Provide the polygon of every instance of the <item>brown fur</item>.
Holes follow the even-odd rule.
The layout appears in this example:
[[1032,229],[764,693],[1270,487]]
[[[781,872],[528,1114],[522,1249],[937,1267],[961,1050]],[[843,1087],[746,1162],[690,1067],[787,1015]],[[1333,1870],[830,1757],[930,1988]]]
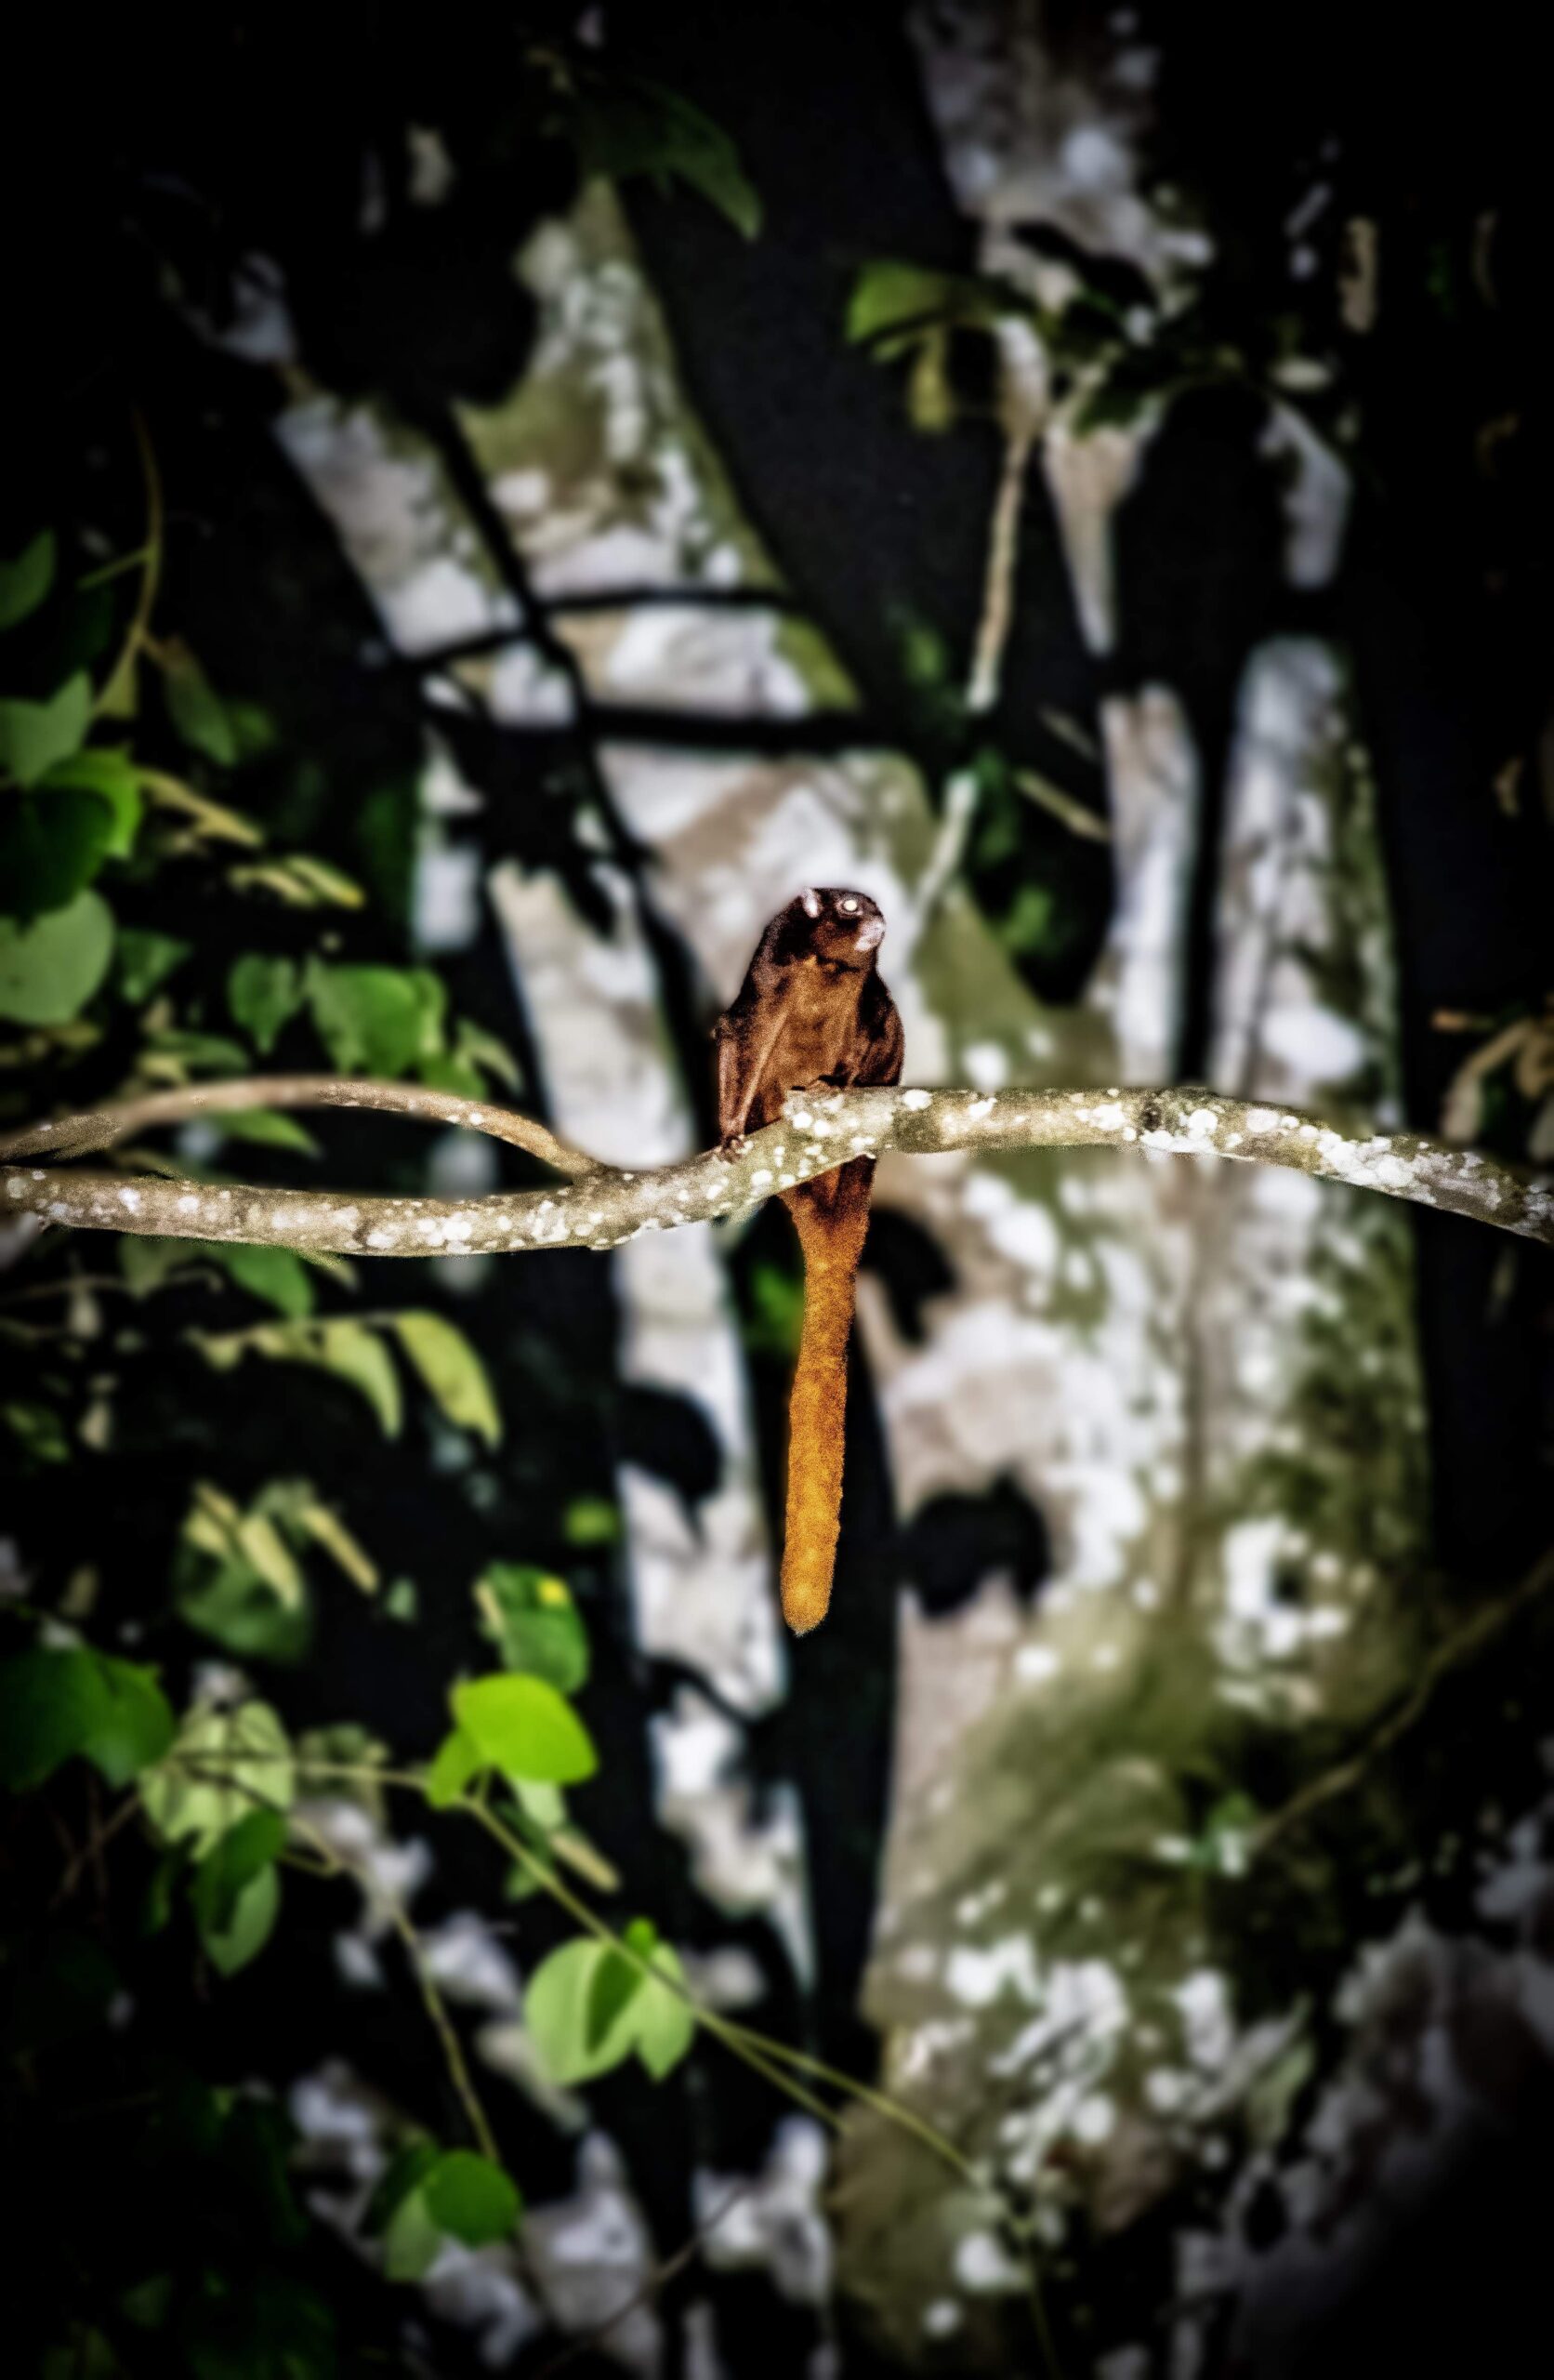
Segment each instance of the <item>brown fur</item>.
[[[807,892],[770,921],[739,994],[717,1027],[720,1130],[726,1145],[779,1117],[785,1095],[795,1090],[896,1082],[902,1071],[902,1039],[899,1014],[876,970],[876,956],[884,920],[869,896],[836,888]],[[848,1350],[859,1260],[866,1233],[874,1160],[862,1157],[784,1193],[804,1253],[806,1280],[803,1326],[790,1403],[787,1499],[782,1583],[784,1615],[797,1633],[807,1633],[823,1618],[829,1604],[841,1498]]]

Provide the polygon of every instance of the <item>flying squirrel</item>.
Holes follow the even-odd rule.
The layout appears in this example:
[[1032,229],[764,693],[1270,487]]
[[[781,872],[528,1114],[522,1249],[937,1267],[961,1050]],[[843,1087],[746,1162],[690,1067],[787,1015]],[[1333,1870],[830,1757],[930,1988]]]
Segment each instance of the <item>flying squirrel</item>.
[[[901,1019],[876,964],[886,924],[877,904],[866,894],[847,889],[808,888],[774,917],[765,930],[739,993],[716,1027],[719,1130],[725,1153],[737,1154],[745,1133],[779,1118],[785,1097],[794,1091],[895,1083],[901,1077],[903,1047]],[[780,1589],[784,1618],[797,1633],[808,1633],[824,1618],[830,1598],[841,1500],[848,1347],[854,1311],[856,1273],[867,1227],[874,1159],[855,1157],[834,1170],[781,1193],[795,1222],[806,1265],[802,1332],[790,1399],[785,1528]]]

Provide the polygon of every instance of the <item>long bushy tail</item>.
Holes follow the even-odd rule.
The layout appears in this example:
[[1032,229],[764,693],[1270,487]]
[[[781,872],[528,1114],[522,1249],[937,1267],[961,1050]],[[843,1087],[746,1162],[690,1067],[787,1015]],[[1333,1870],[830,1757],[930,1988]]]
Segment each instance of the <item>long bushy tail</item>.
[[825,1179],[821,1198],[799,1192],[788,1198],[806,1263],[802,1334],[790,1399],[785,1529],[780,1589],[784,1617],[795,1633],[808,1633],[824,1618],[830,1600],[842,1490],[848,1350],[854,1310],[856,1273],[867,1228],[871,1165]]

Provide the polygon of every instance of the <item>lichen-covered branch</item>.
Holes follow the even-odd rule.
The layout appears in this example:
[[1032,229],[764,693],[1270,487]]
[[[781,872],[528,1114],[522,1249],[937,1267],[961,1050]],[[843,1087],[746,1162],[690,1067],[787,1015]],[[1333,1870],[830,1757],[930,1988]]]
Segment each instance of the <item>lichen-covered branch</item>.
[[285,1076],[191,1085],[152,1093],[0,1136],[0,1158],[72,1157],[101,1151],[139,1131],[202,1117],[253,1110],[337,1107],[393,1112],[422,1122],[468,1127],[522,1149],[571,1179],[596,1170],[597,1161],[561,1142],[544,1126],[518,1113],[410,1082],[313,1076]]
[[[13,1165],[0,1169],[0,1209],[80,1228],[284,1246],[313,1253],[413,1256],[582,1247],[607,1250],[643,1232],[748,1212],[775,1193],[858,1156],[1098,1145],[1281,1166],[1455,1212],[1554,1247],[1554,1182],[1527,1176],[1488,1156],[1409,1132],[1387,1133],[1180,1087],[1165,1090],[861,1090],[792,1094],[783,1117],[730,1151],[710,1151],[668,1167],[637,1171],[599,1166],[551,1189],[450,1200],[238,1186]],[[379,1093],[403,1090],[403,1111],[465,1124],[511,1140],[521,1118],[408,1087],[300,1079],[204,1087],[204,1104],[389,1104]],[[102,1142],[100,1118],[69,1118],[14,1138],[11,1145],[72,1152]],[[556,1144],[559,1163],[589,1163]]]

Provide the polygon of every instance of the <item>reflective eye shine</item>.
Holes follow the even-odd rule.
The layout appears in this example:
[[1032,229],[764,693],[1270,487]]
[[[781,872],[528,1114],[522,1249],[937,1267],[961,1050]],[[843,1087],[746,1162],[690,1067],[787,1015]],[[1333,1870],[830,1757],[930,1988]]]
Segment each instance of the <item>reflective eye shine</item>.
[[839,906],[844,912],[851,913],[856,911],[859,906],[858,901],[854,897],[849,895],[843,899]]

